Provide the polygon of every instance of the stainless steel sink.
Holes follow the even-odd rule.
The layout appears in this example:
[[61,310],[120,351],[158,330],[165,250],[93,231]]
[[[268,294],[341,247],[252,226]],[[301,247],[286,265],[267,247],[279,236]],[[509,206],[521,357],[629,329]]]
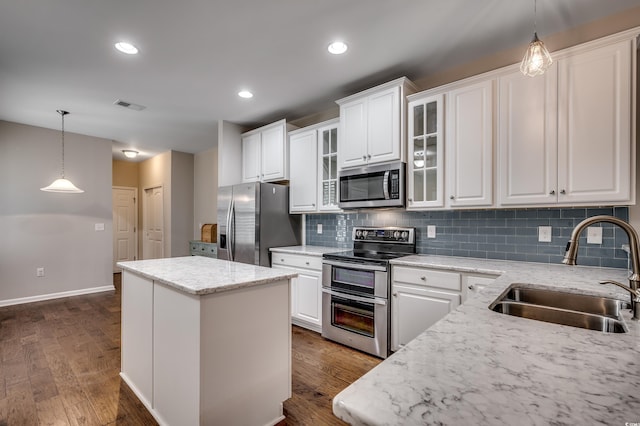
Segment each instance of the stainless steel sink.
[[628,329],[621,315],[621,310],[628,308],[628,304],[622,301],[611,298],[566,292],[550,287],[532,287],[517,283],[514,283],[501,294],[488,308],[494,311],[505,314],[529,319],[612,333],[626,333]]

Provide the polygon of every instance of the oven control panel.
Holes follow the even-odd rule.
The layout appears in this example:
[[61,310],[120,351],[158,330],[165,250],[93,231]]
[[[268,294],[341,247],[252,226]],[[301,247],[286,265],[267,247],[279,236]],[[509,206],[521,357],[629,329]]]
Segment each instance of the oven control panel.
[[380,228],[364,227],[353,227],[352,240],[357,241],[386,242],[399,243],[407,243],[412,244],[415,240],[415,228],[389,227]]

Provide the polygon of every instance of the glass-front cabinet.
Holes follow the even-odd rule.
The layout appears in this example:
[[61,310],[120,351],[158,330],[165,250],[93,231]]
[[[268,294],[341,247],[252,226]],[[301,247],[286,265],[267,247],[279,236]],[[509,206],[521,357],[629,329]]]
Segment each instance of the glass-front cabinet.
[[408,172],[407,209],[417,209],[444,206],[444,178],[443,167],[444,163],[443,126],[443,94],[411,99],[408,105]]
[[319,143],[318,155],[320,164],[319,177],[318,179],[320,183],[319,206],[319,211],[338,211],[338,173],[337,169],[338,139],[338,131],[339,123],[336,122],[318,129]]

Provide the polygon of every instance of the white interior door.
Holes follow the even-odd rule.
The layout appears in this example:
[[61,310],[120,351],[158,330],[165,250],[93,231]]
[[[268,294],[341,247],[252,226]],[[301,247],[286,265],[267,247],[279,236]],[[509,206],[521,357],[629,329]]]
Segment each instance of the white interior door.
[[122,261],[132,261],[138,259],[137,248],[137,207],[136,200],[137,188],[121,187],[112,187],[112,194],[113,226],[113,272],[120,272],[120,268],[116,267],[116,263]]
[[154,259],[164,257],[163,228],[163,190],[162,186],[151,188],[144,189],[143,213],[143,259]]

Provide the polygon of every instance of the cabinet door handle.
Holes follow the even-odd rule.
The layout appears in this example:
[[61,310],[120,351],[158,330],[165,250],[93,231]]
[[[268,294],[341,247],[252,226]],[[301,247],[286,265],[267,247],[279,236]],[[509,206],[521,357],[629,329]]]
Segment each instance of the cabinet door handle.
[[560,192],[562,194],[566,194],[566,192],[563,188]]
[[371,157],[371,154],[368,154],[368,159],[371,159],[372,155]]
[[307,265],[309,265],[311,263],[307,261],[307,262],[304,263]]
[[474,290],[475,286],[474,288],[474,285],[469,285],[468,288],[470,290]]
[[552,195],[555,195],[555,190],[551,190],[552,191],[548,194]]
[[392,295],[393,297],[397,297],[398,295],[397,291],[396,293],[393,293]]
[[411,198],[408,199],[409,202],[413,202],[413,199]]
[[419,278],[423,281],[426,281],[426,279],[427,281],[426,276],[422,276]]
[[366,157],[364,154],[362,158],[364,162],[365,160],[366,162]]
[[451,195],[450,198],[452,200],[456,199],[455,198],[454,195]]
[[315,207],[317,205],[314,203],[312,203],[312,207]]

